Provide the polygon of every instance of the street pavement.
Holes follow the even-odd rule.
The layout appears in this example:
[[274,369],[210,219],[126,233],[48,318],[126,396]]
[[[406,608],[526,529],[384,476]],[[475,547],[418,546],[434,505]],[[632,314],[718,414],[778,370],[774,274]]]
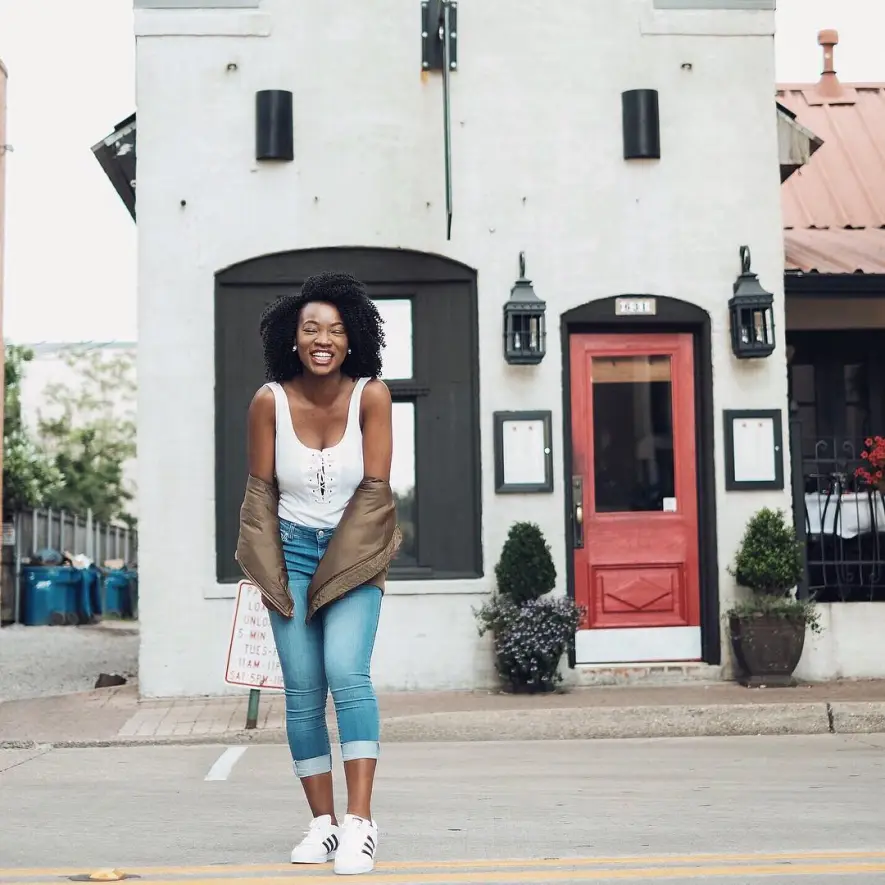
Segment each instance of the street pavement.
[[[745,737],[573,741],[402,743],[385,745],[379,771],[374,812],[381,828],[380,864],[371,881],[378,883],[601,883],[662,880],[673,882],[885,882],[885,735],[826,735],[815,736]],[[56,883],[105,868],[117,868],[148,883],[215,885],[248,881],[271,885],[341,881],[328,868],[295,868],[284,862],[305,821],[306,810],[284,745],[258,744],[249,746],[179,745],[88,748],[40,747],[0,751],[0,885]]]

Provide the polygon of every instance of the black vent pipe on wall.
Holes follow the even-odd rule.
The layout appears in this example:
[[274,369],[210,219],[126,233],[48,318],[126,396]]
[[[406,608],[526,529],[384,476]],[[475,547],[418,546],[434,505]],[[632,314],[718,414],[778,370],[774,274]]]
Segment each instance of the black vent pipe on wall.
[[622,92],[622,115],[624,150],[625,160],[640,159],[661,159],[660,140],[660,125],[658,91],[650,89],[639,89]]
[[293,92],[282,90],[264,90],[256,93],[256,160],[292,161],[294,157],[293,104]]

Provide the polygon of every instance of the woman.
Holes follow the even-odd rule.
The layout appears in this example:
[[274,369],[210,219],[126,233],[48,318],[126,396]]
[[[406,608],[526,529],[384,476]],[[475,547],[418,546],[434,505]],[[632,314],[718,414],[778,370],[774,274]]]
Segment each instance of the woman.
[[[372,787],[379,750],[379,712],[370,677],[370,663],[379,618],[384,576],[399,540],[389,482],[392,453],[391,396],[379,377],[384,339],[380,315],[361,284],[347,273],[323,273],[306,280],[299,295],[284,296],[265,310],[260,323],[268,382],[255,395],[248,414],[249,484],[242,517],[238,559],[248,575],[264,566],[265,579],[257,578],[267,602],[285,686],[287,732],[294,765],[314,819],[291,854],[292,863],[319,864],[335,859],[334,873],[357,874],[373,870],[379,832],[371,814]],[[327,694],[330,689],[336,710],[348,796],[348,811],[340,825],[334,810],[330,747],[325,717]],[[266,526],[270,522],[250,500],[250,493],[264,494],[263,507],[274,488],[281,549],[289,586],[274,594],[268,585],[273,583],[273,564],[269,563]],[[384,508],[383,532],[372,524],[379,500]],[[264,535],[256,540],[256,524]]]

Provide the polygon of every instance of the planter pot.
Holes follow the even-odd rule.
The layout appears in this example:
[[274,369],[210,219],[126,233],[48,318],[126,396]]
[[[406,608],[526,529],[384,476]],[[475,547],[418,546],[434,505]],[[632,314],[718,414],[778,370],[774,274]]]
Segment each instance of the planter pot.
[[519,678],[512,678],[505,661],[500,655],[497,659],[497,671],[501,680],[502,690],[507,693],[520,694],[531,694],[552,692],[556,690],[557,684],[558,663],[561,655],[556,658],[556,666],[550,665],[541,669],[539,674],[540,680],[530,684]]
[[737,681],[748,687],[789,687],[796,684],[792,675],[800,660],[805,643],[806,625],[804,619],[792,619],[762,615],[740,618],[733,615],[729,619],[732,646],[740,674]]
[[503,682],[502,689],[503,693],[520,694],[530,694],[551,693],[556,690],[556,685],[552,683],[528,684],[521,683]]

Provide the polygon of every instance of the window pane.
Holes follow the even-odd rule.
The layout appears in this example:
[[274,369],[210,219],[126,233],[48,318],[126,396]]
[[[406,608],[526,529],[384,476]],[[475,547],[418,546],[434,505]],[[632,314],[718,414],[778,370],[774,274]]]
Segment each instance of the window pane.
[[383,321],[386,340],[386,346],[382,355],[383,363],[382,376],[386,379],[409,379],[413,377],[413,335],[412,302],[408,299],[377,299],[375,303]]
[[415,404],[411,402],[394,402],[392,408],[393,440],[393,456],[391,472],[391,485],[397,506],[398,522],[402,531],[403,539],[397,560],[415,560],[417,556],[416,530],[415,483]]
[[594,357],[592,365],[592,400],[594,445],[595,509],[597,513],[616,512],[663,511],[665,498],[675,498],[671,373],[670,358],[666,356]]
[[812,404],[816,401],[815,390],[815,367],[811,365],[794,364],[790,368],[790,374],[792,397],[798,404],[805,405]]
[[867,399],[867,390],[866,365],[845,365],[843,369],[845,396],[845,403],[853,405],[862,405],[866,403]]

